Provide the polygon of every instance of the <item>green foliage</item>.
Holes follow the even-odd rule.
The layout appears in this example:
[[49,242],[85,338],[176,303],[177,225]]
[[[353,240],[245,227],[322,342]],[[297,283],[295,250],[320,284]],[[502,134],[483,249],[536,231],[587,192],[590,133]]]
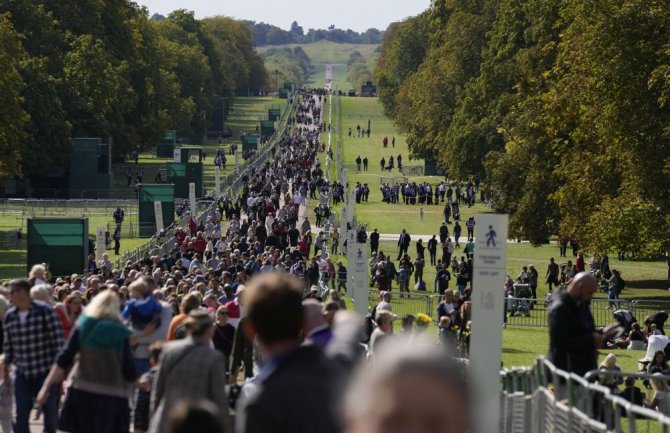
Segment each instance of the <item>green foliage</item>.
[[474,176],[484,177],[495,210],[511,212],[511,234],[539,244],[558,232],[577,240],[582,246],[599,252],[624,251],[643,256],[651,256],[670,246],[668,210],[670,206],[670,12],[665,1],[625,0],[534,0],[434,1],[428,13],[430,25],[429,47],[416,71],[406,74],[394,73],[403,55],[393,48],[409,38],[426,38],[419,29],[392,26],[387,32],[377,70],[381,99],[387,113],[407,132],[411,151],[417,156],[434,153],[452,177],[463,179]]
[[[270,88],[274,86],[276,80],[279,87],[285,81],[289,81],[298,86],[307,82],[312,69],[311,60],[301,47],[297,46],[292,48],[288,47],[276,48],[272,48],[266,51],[263,55],[268,76],[267,80],[270,84]],[[275,70],[277,73],[275,77]]]
[[[8,176],[44,174],[62,174],[68,170],[72,136],[113,138],[115,155],[124,156],[132,150],[150,147],[169,129],[177,129],[181,135],[200,134],[207,129],[215,102],[221,97],[228,97],[231,106],[234,90],[239,87],[264,88],[267,76],[262,59],[254,50],[252,33],[245,23],[224,17],[196,20],[192,12],[179,10],[160,20],[150,20],[147,10],[128,0],[84,0],[77,2],[22,0],[0,0],[0,13],[8,13],[9,21],[2,32],[4,55],[11,52],[0,73],[2,83],[12,84],[12,91],[2,92],[7,99],[4,108],[11,111],[14,121],[2,121],[8,132],[4,136],[14,151],[7,153],[6,161],[13,169],[0,175],[0,185]],[[20,125],[22,134],[17,134],[15,128]],[[13,52],[16,42],[21,50]]]
[[26,138],[24,128],[29,118],[22,107],[21,91],[25,85],[19,70],[19,61],[26,55],[19,40],[19,36],[6,15],[0,15],[0,22],[0,151],[0,184],[7,180],[20,174],[20,147],[15,146]]
[[354,31],[350,29],[345,30],[336,28],[332,25],[327,29],[310,29],[305,33],[304,29],[295,21],[292,24],[290,30],[286,31],[276,26],[262,22],[246,21],[245,23],[253,33],[254,37],[254,41],[257,46],[272,46],[290,44],[309,44],[320,41],[330,41],[340,43],[363,44],[379,44],[384,33],[379,30],[372,28],[360,33]]
[[412,74],[416,72],[423,61],[429,46],[429,13],[425,12],[422,14],[408,19],[402,22],[391,24],[385,33],[380,56],[375,69],[375,80],[377,84],[379,97],[383,104],[386,115],[392,118],[396,118],[397,112],[396,97],[404,81]]
[[373,80],[373,75],[368,66],[366,60],[359,51],[354,51],[350,56],[347,62],[348,72],[347,78],[354,88],[355,89],[359,89],[367,82]]

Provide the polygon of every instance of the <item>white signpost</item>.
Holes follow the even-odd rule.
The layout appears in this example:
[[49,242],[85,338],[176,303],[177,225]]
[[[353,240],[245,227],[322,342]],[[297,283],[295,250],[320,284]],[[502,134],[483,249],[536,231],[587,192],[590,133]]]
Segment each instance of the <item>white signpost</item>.
[[162,212],[162,202],[158,201],[155,201],[154,204],[155,220],[156,226],[156,230],[157,232],[161,232],[164,228],[164,224]]
[[348,272],[348,292],[351,296],[354,304],[354,308],[359,315],[364,316],[368,313],[368,252],[366,243],[358,243],[356,240],[356,230],[349,230],[347,233],[347,250]]
[[99,227],[96,231],[96,259],[99,260],[101,259],[106,250],[105,228]]
[[475,432],[494,432],[500,430],[500,376],[502,341],[502,328],[504,309],[504,280],[506,276],[506,260],[508,225],[508,215],[479,214],[476,221],[474,259],[473,264],[472,327],[469,355],[470,363],[469,372],[473,393],[472,407],[477,407],[477,414],[483,414],[487,416],[476,416],[473,420]]
[[218,201],[220,194],[220,170],[219,166],[215,166],[215,189],[214,196],[217,201]]
[[191,214],[195,217],[197,209],[196,204],[195,183],[191,182],[190,184],[189,182],[189,199],[191,211]]
[[173,154],[175,163],[181,163],[181,149],[179,148],[174,148]]

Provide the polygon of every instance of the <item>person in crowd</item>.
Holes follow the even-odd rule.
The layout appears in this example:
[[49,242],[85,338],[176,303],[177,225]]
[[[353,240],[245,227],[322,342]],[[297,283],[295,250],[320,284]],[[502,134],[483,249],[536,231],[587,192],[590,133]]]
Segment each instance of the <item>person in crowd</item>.
[[[240,433],[270,433],[274,432],[309,433],[335,433],[341,430],[335,407],[335,385],[328,360],[320,348],[314,345],[301,345],[303,324],[302,283],[290,274],[270,273],[253,278],[248,287],[246,333],[257,340],[264,366],[257,379],[256,388],[238,401],[236,415],[236,431]],[[287,389],[291,389],[291,398],[286,398]]]
[[572,280],[565,291],[559,292],[552,302],[549,312],[549,359],[557,367],[563,370],[583,375],[589,371],[596,369],[597,350],[602,347],[609,336],[595,331],[594,322],[588,303],[598,289],[597,280],[589,273],[582,272],[576,275]]
[[370,241],[371,254],[373,254],[377,253],[379,249],[379,245],[380,235],[376,227],[371,234],[369,239]]
[[196,310],[191,312],[184,323],[189,335],[186,339],[166,343],[163,347],[151,400],[151,418],[148,432],[153,433],[161,433],[166,431],[166,419],[180,401],[197,401],[201,399],[209,401],[215,405],[222,425],[229,425],[228,402],[225,384],[226,364],[225,357],[218,351],[210,347],[214,328],[214,321],[207,312]]
[[235,334],[235,328],[228,323],[228,309],[224,306],[219,306],[216,311],[216,320],[212,340],[213,346],[225,356],[226,360],[229,360],[231,356]]
[[[158,301],[162,309],[158,320],[148,325],[142,330],[134,330],[131,339],[131,344],[134,348],[133,353],[136,371],[139,376],[145,373],[151,369],[149,358],[150,358],[149,347],[153,343],[166,340],[170,322],[173,314],[172,307],[168,304],[162,301]],[[154,293],[158,288],[153,277],[147,276],[140,276],[133,284],[137,284],[141,286],[137,289],[144,293]]]
[[553,285],[557,287],[560,284],[559,279],[559,266],[555,261],[553,257],[551,257],[548,265],[546,275],[545,273],[546,283],[551,293],[553,289]]
[[149,283],[144,279],[138,279],[129,286],[129,292],[131,299],[126,305],[121,315],[124,320],[135,330],[139,331],[143,331],[150,325],[156,327],[160,326],[160,322],[163,308],[159,302],[154,298],[153,293],[154,286]]
[[[167,336],[167,341],[172,341],[178,338],[184,338],[186,334],[185,330],[182,326],[191,311],[198,309],[200,305],[200,301],[197,295],[193,293],[187,293],[182,299],[180,306],[180,313],[173,317],[169,325]],[[176,336],[178,330],[180,331]]]
[[659,373],[665,375],[670,374],[670,366],[669,366],[663,351],[657,351],[654,355],[653,359],[651,361],[647,366],[647,373],[651,375],[652,374]]
[[134,432],[141,433],[145,433],[148,429],[150,420],[151,400],[151,392],[155,383],[155,379],[159,366],[160,355],[162,351],[163,342],[155,342],[150,347],[150,357],[151,369],[146,373],[141,376],[138,382],[139,390],[133,418]]
[[658,411],[666,415],[670,415],[670,389],[666,381],[660,373],[655,373],[650,380],[652,388],[654,392],[653,396],[649,404],[649,407]]
[[332,338],[332,332],[323,314],[321,303],[313,299],[307,299],[302,302],[303,308],[303,331],[305,334],[305,340],[319,347],[324,348],[328,345]]
[[398,244],[398,256],[397,260],[399,260],[407,253],[411,240],[411,236],[407,233],[405,229],[402,229],[402,232],[399,237]]
[[610,352],[605,358],[598,369],[599,371],[598,382],[604,386],[615,392],[617,391],[619,385],[623,383],[623,377],[621,374],[621,369],[616,364],[616,356]]
[[[624,388],[619,394],[620,397],[629,402],[639,406],[643,406],[646,397],[639,387],[635,386],[636,381],[634,377],[626,377],[624,381]],[[625,414],[625,410],[621,411]]]
[[123,324],[119,314],[120,308],[119,298],[113,291],[105,290],[93,298],[78,321],[67,344],[58,355],[36,398],[36,403],[43,406],[52,398],[58,400],[58,385],[66,378],[66,372],[73,368],[70,377],[70,385],[60,417],[59,430],[75,433],[86,433],[91,432],[114,433],[128,430],[130,423],[130,411],[128,403],[132,385],[138,377],[135,370],[130,345],[131,331]]
[[[3,325],[4,339],[3,343],[5,384],[13,383],[16,407],[16,415],[15,432],[20,433],[29,433],[29,416],[35,400],[45,380],[58,353],[63,346],[64,342],[60,320],[52,307],[45,303],[31,300],[30,295],[31,282],[26,279],[14,279],[9,284],[12,306],[6,313]],[[55,433],[57,427],[59,384],[53,384],[47,396],[41,403],[41,408],[44,415],[44,432]],[[10,374],[12,364],[15,368],[13,382]]]
[[381,342],[393,334],[393,322],[396,320],[397,316],[388,310],[378,310],[376,312],[376,319],[377,326],[371,334],[369,348],[372,353],[376,352]]
[[356,375],[346,396],[343,410],[344,416],[344,433],[402,433],[410,431],[414,433],[465,433],[471,431],[470,422],[469,398],[462,368],[454,362],[443,346],[408,345],[405,341],[399,341],[392,344],[385,344],[375,356],[374,367],[369,369],[362,367]]

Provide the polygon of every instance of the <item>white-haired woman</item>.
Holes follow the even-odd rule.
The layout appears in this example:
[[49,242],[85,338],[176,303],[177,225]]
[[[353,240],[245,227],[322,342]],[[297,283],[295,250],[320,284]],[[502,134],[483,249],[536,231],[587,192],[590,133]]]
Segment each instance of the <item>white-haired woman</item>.
[[47,284],[48,280],[46,268],[43,264],[37,264],[32,266],[31,270],[29,273],[29,279],[31,286],[43,284]]
[[132,384],[137,378],[134,367],[132,354],[129,342],[130,332],[122,323],[120,316],[120,306],[118,297],[113,291],[105,290],[93,298],[78,321],[67,344],[58,356],[37,398],[37,403],[41,404],[46,401],[51,386],[64,380],[66,370],[74,366],[70,375],[71,384],[64,404],[59,423],[59,430],[67,432],[91,432],[106,433],[127,432],[130,424],[130,411],[128,403]]
[[649,406],[653,409],[657,410],[665,415],[670,415],[670,389],[669,389],[666,381],[662,378],[662,374],[656,372],[650,379],[652,389],[654,390],[654,394]]
[[616,364],[616,356],[610,352],[605,358],[599,367],[598,371],[602,372],[599,376],[599,383],[604,386],[609,388],[613,391],[616,391],[619,385],[623,383],[623,375],[621,375],[621,369]]

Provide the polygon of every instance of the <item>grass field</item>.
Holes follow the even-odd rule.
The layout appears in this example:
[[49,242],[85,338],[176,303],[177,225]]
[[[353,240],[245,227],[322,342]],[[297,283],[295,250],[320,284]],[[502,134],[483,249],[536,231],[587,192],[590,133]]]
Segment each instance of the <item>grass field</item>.
[[[233,137],[224,140],[223,148],[227,149],[232,142],[241,144],[240,133],[255,133],[256,126],[260,124],[260,120],[266,120],[268,116],[268,110],[272,108],[283,109],[287,101],[271,97],[236,97],[224,126],[231,129],[233,133]],[[168,158],[156,158],[155,151],[140,153],[139,165],[145,172],[145,182],[153,183],[157,172],[161,171],[165,180],[165,165],[174,161]],[[203,168],[203,179],[205,187],[209,192],[215,185],[214,165],[214,157],[219,146],[217,139],[210,139],[204,147],[206,155]],[[130,161],[125,164],[113,167],[114,173],[114,184],[115,188],[131,190],[127,185],[125,174],[129,166],[134,174],[139,167]],[[221,179],[234,170],[234,156],[227,154],[227,169],[221,172]],[[197,161],[197,155],[191,155],[191,161]],[[240,164],[244,161],[240,156]],[[185,142],[182,144],[187,145],[192,144]]]
[[[443,220],[441,206],[424,206],[424,222],[419,221],[418,206],[392,205],[381,202],[381,194],[378,189],[381,177],[387,173],[380,170],[379,161],[382,156],[387,160],[390,155],[403,154],[403,165],[421,165],[424,161],[410,161],[405,138],[397,132],[392,122],[383,115],[381,106],[376,98],[351,98],[345,97],[341,99],[343,142],[343,164],[348,170],[350,188],[357,182],[368,183],[371,189],[369,202],[356,206],[357,220],[368,223],[370,229],[378,228],[381,233],[398,233],[405,227],[410,234],[437,234],[439,226]],[[610,267],[620,270],[626,282],[626,288],[621,299],[670,301],[666,277],[667,267],[663,261],[619,261],[610,256]],[[503,347],[502,360],[506,367],[531,365],[536,357],[548,353],[548,328],[542,327],[509,326],[503,330]],[[558,245],[534,247],[527,243],[508,244],[507,273],[514,278],[519,274],[521,267],[533,263],[539,271],[541,283],[538,289],[538,297],[544,297],[548,291],[543,278],[550,257],[555,257],[560,264],[572,258],[559,259]],[[644,357],[644,353],[622,350],[612,350],[618,359],[618,363],[624,371],[637,371],[637,359]],[[423,312],[424,303],[397,299],[397,295],[392,303],[397,312]],[[478,204],[474,208],[461,207],[461,224],[470,216],[489,211],[484,205]],[[370,159],[369,172],[360,173],[356,171],[355,159],[357,155],[366,156]],[[357,138],[355,134],[357,123],[366,128],[368,118],[371,122],[371,138]],[[396,241],[382,241],[379,248],[396,259],[397,245]],[[434,267],[426,265],[424,277],[431,295],[435,273]],[[382,137],[389,136],[389,142],[394,134],[396,138],[396,147],[382,148]],[[435,184],[442,179],[435,177],[410,177],[410,181],[426,181]],[[411,244],[409,253],[412,258],[416,257],[415,242]],[[427,333],[436,336],[437,328],[433,325]],[[353,129],[353,137],[348,136],[348,127]],[[602,351],[601,360],[605,355],[611,351]],[[450,287],[454,287],[456,282],[452,279]],[[605,294],[599,293],[596,297],[603,298]],[[460,249],[454,253],[460,258]],[[338,256],[338,260],[345,260],[344,256]],[[309,216],[313,219],[312,207]],[[397,292],[397,282],[393,287]],[[396,168],[394,175],[399,175]],[[325,154],[320,159],[325,160]]]

